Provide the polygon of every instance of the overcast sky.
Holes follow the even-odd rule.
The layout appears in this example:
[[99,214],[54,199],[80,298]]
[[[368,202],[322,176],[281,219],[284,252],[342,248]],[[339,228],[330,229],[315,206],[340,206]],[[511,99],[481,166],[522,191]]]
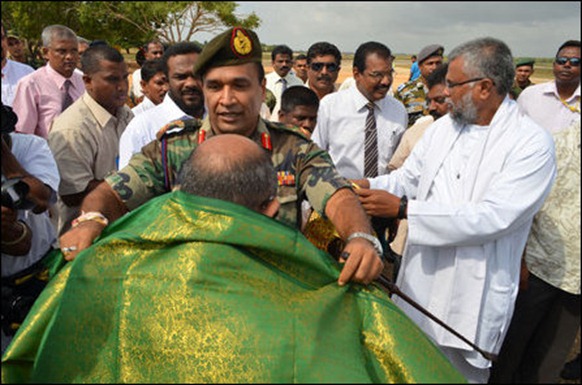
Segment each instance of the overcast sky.
[[256,31],[263,44],[286,44],[294,50],[307,50],[311,44],[317,41],[327,41],[334,44],[343,52],[354,52],[359,44],[372,40],[384,43],[395,53],[417,54],[425,45],[439,43],[445,47],[445,55],[458,44],[479,37],[489,36],[497,38],[508,44],[514,56],[553,57],[561,44],[570,39],[580,40],[581,28],[581,2],[362,2],[238,2],[237,14],[242,15],[254,12],[260,17],[262,24]]

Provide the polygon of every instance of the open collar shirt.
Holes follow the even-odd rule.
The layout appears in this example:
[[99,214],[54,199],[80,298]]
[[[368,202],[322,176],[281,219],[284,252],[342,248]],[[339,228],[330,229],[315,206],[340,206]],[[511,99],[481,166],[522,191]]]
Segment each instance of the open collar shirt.
[[139,114],[130,121],[119,142],[119,169],[123,168],[129,163],[129,159],[136,153],[141,151],[141,148],[156,138],[156,134],[159,130],[172,121],[184,118],[193,118],[183,111],[173,100],[168,92],[165,96],[162,103]]
[[[556,81],[552,81],[536,85],[529,86],[521,92],[517,100],[520,108],[536,122],[549,131],[553,133],[563,130],[569,127],[576,121],[580,121],[580,84],[570,98],[562,102],[557,90]],[[564,105],[565,102],[574,109],[578,108],[576,113]]]

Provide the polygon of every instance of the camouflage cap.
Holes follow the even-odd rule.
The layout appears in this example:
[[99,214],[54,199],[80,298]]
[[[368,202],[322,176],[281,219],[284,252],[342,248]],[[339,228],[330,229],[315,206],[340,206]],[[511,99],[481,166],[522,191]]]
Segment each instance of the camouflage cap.
[[423,48],[419,53],[417,59],[418,63],[420,64],[425,60],[432,56],[441,56],[442,58],[444,51],[444,47],[440,45],[436,44],[432,44]]
[[517,59],[515,66],[517,68],[523,66],[533,66],[535,62],[535,59],[529,58],[523,58],[518,60]]
[[220,34],[211,40],[203,49],[194,66],[194,73],[199,76],[211,68],[223,66],[238,65],[254,62],[262,63],[262,50],[260,42],[256,33],[250,30],[239,27],[234,27]]

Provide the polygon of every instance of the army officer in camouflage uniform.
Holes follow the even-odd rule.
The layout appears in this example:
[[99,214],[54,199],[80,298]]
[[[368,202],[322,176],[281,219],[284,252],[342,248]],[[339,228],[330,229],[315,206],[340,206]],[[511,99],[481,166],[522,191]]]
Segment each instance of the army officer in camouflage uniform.
[[399,86],[394,97],[403,103],[408,114],[408,127],[412,126],[417,119],[429,113],[426,101],[426,94],[428,93],[427,78],[435,69],[442,65],[444,49],[441,45],[434,44],[423,48],[418,55],[417,59],[419,66],[421,76],[414,80],[409,81]]
[[277,196],[281,205],[276,219],[299,229],[301,216],[300,206],[302,199],[307,199],[315,210],[329,218],[346,244],[344,250],[349,255],[338,279],[340,285],[353,281],[368,284],[379,275],[383,268],[381,245],[375,237],[369,221],[350,185],[336,170],[329,155],[303,135],[298,128],[265,121],[258,116],[266,91],[260,41],[254,32],[237,27],[232,28],[216,37],[206,46],[195,64],[194,71],[201,79],[208,116],[204,121],[193,119],[173,122],[158,133],[158,139],[145,146],[140,153],[135,154],[126,167],[111,175],[85,198],[82,205],[83,212],[72,229],[61,237],[60,246],[68,260],[73,259],[79,251],[89,246],[107,224],[152,198],[171,190],[177,173],[183,162],[197,145],[213,135],[232,133],[248,136],[269,151],[277,171],[279,186]]

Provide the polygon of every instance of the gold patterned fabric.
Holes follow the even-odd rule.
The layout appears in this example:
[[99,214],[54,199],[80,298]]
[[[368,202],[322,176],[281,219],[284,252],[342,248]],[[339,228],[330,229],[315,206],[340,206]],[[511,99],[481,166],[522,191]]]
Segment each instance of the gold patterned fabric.
[[311,383],[426,382],[456,383],[465,381],[434,345],[392,302],[377,286],[337,285],[340,265],[327,254],[317,249],[298,231],[262,215],[233,204],[191,196],[177,191],[157,198],[110,225],[96,243],[59,271],[39,298],[2,359],[2,382],[197,383],[203,382],[234,383],[280,383],[307,382]]
[[558,171],[555,183],[549,195],[543,205],[534,218],[526,247],[526,261],[529,271],[553,286],[572,294],[577,295],[581,293],[580,278],[581,266],[580,262],[581,250],[580,238],[581,234],[580,222],[581,212],[581,127],[579,119],[569,127],[553,134],[556,151],[556,160]]

